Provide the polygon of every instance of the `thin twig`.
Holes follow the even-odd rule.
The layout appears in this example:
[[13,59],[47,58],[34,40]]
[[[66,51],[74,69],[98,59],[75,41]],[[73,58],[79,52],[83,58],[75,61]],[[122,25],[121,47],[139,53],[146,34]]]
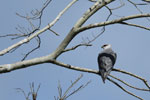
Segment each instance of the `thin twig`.
[[82,74],[71,84],[65,92],[62,98],[66,98],[68,93],[73,86],[83,77],[83,74]]
[[17,43],[16,43],[13,45],[1,51],[0,52],[0,56],[5,54],[9,52],[11,50],[17,47],[22,45],[23,44],[28,42],[32,39],[36,37],[46,31],[54,25],[66,11],[77,1],[79,0],[73,0],[73,1],[69,3],[67,7],[62,10],[54,20],[45,27],[42,29],[33,34],[27,38],[26,38],[22,40]]
[[26,100],[30,100],[29,97],[31,94],[31,93],[30,91],[26,97],[26,94],[24,90],[20,88],[16,88],[16,90],[20,92],[20,90],[23,94]]
[[150,91],[150,89],[138,88],[129,84],[126,82],[112,75],[108,75],[111,77],[119,81],[129,87],[137,90],[146,91]]
[[148,87],[146,88],[150,89],[150,87],[145,79],[134,74],[123,70],[117,69],[113,69],[113,71],[115,71],[123,73],[129,75],[138,79],[144,82],[144,84]]
[[32,95],[32,99],[34,100],[38,100],[37,99],[38,92],[40,88],[40,83],[36,91],[35,90],[34,83],[33,83],[31,84],[30,85],[30,90]]
[[150,31],[150,28],[139,25],[126,22],[120,22],[120,24],[129,25],[127,26],[132,26],[140,28],[145,29]]
[[41,40],[39,36],[37,36],[37,39],[38,45],[26,54],[25,55],[21,61],[25,60],[27,57],[28,56],[33,52],[38,49],[40,48],[41,44]]
[[49,27],[49,30],[57,36],[59,36],[59,34],[51,29]]
[[66,49],[62,52],[66,52],[69,51],[74,50],[79,47],[82,46],[93,46],[91,44],[83,43],[81,44],[79,44],[71,48]]
[[112,8],[111,9],[111,10],[115,10],[120,8],[126,5],[125,4],[122,0],[118,0],[120,1],[120,5],[118,7]]
[[[129,2],[142,14],[144,13],[139,9],[137,5],[139,4],[136,4],[133,2],[129,0],[127,1]],[[145,18],[149,21],[150,23],[150,19],[149,18]]]
[[116,82],[109,78],[107,78],[109,81],[113,83],[125,92],[141,100],[145,100],[140,97],[128,91]]
[[76,31],[80,32],[84,31],[88,29],[88,30],[92,28],[100,27],[108,25],[117,24],[121,22],[133,19],[145,17],[150,17],[150,14],[138,14],[136,15],[128,16],[117,19],[112,20],[98,23],[91,24],[78,28],[78,30]]
[[91,81],[89,81],[84,85],[82,85],[75,90],[66,97],[67,98],[76,93],[80,90],[86,87]]
[[57,98],[55,97],[54,96],[55,100],[65,100],[69,97],[76,93],[80,90],[86,87],[91,81],[87,82],[85,85],[81,85],[76,89],[74,90],[70,93],[69,93],[74,86],[76,83],[77,85],[77,83],[83,76],[83,74],[81,74],[75,81],[71,83],[71,84],[63,94],[62,92],[62,88],[60,84],[60,81],[58,87],[59,96]]

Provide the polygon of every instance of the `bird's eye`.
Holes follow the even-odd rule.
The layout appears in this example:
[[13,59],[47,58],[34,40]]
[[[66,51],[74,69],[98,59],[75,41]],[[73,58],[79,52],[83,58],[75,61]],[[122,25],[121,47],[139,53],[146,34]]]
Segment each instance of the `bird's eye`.
[[106,44],[102,46],[102,48],[107,46],[107,44]]

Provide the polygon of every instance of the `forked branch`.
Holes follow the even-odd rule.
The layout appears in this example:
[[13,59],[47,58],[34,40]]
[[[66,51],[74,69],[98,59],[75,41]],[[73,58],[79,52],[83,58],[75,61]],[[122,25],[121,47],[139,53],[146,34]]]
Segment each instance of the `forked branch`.
[[69,3],[67,7],[61,11],[55,19],[45,27],[44,28],[40,30],[28,37],[22,40],[7,48],[1,51],[0,52],[0,56],[1,56],[7,53],[11,50],[18,47],[18,46],[22,46],[21,45],[28,42],[39,35],[46,31],[54,25],[66,11],[78,0],[74,0],[70,3]]

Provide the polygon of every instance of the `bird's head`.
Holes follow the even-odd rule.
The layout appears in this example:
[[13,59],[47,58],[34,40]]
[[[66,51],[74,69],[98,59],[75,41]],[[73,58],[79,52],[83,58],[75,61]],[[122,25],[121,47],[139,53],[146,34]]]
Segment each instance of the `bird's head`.
[[112,48],[111,47],[111,45],[109,44],[103,44],[105,45],[101,46],[101,48],[106,49]]

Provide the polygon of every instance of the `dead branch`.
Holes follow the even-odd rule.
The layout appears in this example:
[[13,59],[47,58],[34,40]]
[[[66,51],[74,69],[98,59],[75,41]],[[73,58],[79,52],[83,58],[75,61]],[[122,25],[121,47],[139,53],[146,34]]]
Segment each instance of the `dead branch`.
[[[85,88],[91,81],[88,82],[84,85],[83,83],[82,85],[79,86],[79,87],[71,92],[70,92],[72,88],[74,87],[74,85],[76,85],[78,81],[83,77],[83,74],[80,75],[74,82],[71,83],[71,85],[66,90],[64,93],[62,93],[62,88],[59,82],[59,85],[58,85],[58,93],[59,93],[59,96],[57,97],[57,99],[56,99],[56,97],[55,97],[55,100],[65,100],[68,99],[68,97],[72,96],[74,94],[80,91],[81,89]],[[69,92],[70,92],[70,93]]]
[[53,30],[49,28],[49,30],[57,36],[59,36],[59,34]]
[[[66,48],[73,38],[81,32],[89,29],[99,27],[103,27],[103,31],[97,36],[92,40],[93,41],[103,33],[104,33],[106,24],[107,25],[118,24],[120,24],[137,27],[149,30],[150,29],[143,26],[138,25],[125,22],[126,21],[133,19],[139,18],[150,17],[150,14],[143,14],[143,13],[135,15],[123,17],[118,19],[112,20],[108,20],[112,14],[112,9],[111,9],[106,5],[116,0],[106,0],[108,1],[100,0],[90,0],[88,1],[95,2],[83,15],[77,22],[65,38],[54,52],[46,56],[41,57],[23,61],[10,64],[0,65],[0,73],[4,73],[16,70],[39,64],[47,63],[51,63],[62,67],[78,71],[92,73],[98,75],[100,75],[99,71],[97,70],[90,69],[78,67],[79,66],[74,66],[69,64],[65,64],[56,60],[62,53],[73,50],[81,46],[89,46],[89,44],[88,45],[84,44],[80,44],[68,49],[66,49]],[[43,12],[46,7],[49,3],[46,3],[41,11],[32,12],[33,16],[34,14],[36,16],[32,17],[27,16],[23,18],[25,18],[28,20],[31,26],[33,31],[29,32],[30,33],[27,38],[25,38],[17,43],[5,49],[0,52],[0,56],[5,54],[18,47],[24,44],[25,43],[27,43],[34,38],[38,37],[39,35],[48,30],[49,30],[55,34],[58,35],[55,31],[51,30],[51,28],[70,7],[78,0],[73,0],[67,7],[62,10],[54,20],[42,29],[40,30],[35,30],[37,29],[32,23],[30,20],[31,19],[41,18]],[[106,21],[98,23],[86,25],[87,26],[83,26],[86,21],[94,14],[100,9],[104,7],[106,7],[109,11],[110,13],[106,19]],[[150,86],[149,85],[145,79],[138,76],[129,72],[124,71],[117,69],[113,69],[113,71],[121,72],[121,73],[129,75],[138,79],[142,80],[147,87],[149,89],[136,88],[138,87],[133,86],[122,80],[111,75],[109,76],[121,82],[127,86],[134,89],[142,91],[148,91],[150,90]],[[59,99],[61,100],[65,99],[69,97],[80,90],[80,89],[84,87],[83,85],[82,85],[74,91],[69,94],[68,94],[70,90],[76,83],[80,78],[78,79],[70,85],[70,87],[66,90],[64,94],[62,94],[62,89],[60,85],[58,87],[59,95]],[[141,100],[143,100],[142,98],[128,91],[119,84],[111,79],[109,78],[107,78],[108,80],[114,84],[127,93]],[[31,87],[31,91],[33,100],[36,100],[37,96],[37,93],[39,89],[35,93],[34,86],[33,84]],[[28,99],[29,96],[26,96],[24,91],[22,89],[18,89],[21,90],[23,92],[24,96]],[[25,58],[33,51],[36,49],[36,48],[26,54]],[[10,35],[4,35],[6,36],[1,36],[3,37],[8,36]],[[39,44],[37,48],[40,46],[40,42],[39,43]],[[24,17],[20,15],[18,15],[21,17]],[[41,20],[40,23],[39,25],[41,25]],[[118,7],[122,7],[122,5]],[[137,7],[136,4],[135,7]],[[23,35],[24,34],[20,35],[23,36]],[[26,35],[25,33],[24,37]],[[52,0],[48,0],[50,1]],[[127,0],[129,1],[131,0]],[[39,40],[40,41],[40,37]]]
[[53,57],[54,55],[54,59],[58,59],[56,58],[62,54],[64,50],[75,36],[79,33],[78,28],[80,28],[87,20],[101,8],[110,3],[114,1],[115,0],[107,0],[107,2],[102,2],[101,4],[101,0],[97,0],[97,2],[84,13],[82,17],[78,20],[74,26],[70,31],[68,34],[58,47],[52,54]]
[[117,7],[109,9],[111,10],[115,10],[120,8],[126,5],[125,4],[122,0],[118,0],[120,1],[120,5]]
[[121,23],[121,22],[133,19],[146,17],[150,17],[150,14],[138,14],[136,15],[128,16],[117,19],[109,21],[107,21],[99,23],[92,24],[78,28],[78,30],[76,31],[80,32],[84,31],[88,29],[99,27],[109,25]]
[[34,100],[38,100],[37,99],[38,92],[40,88],[40,83],[36,91],[35,90],[34,83],[33,83],[31,84],[30,85],[30,90],[32,95],[32,99]]
[[139,25],[131,23],[125,22],[120,22],[120,24],[131,26],[140,28],[150,31],[150,28]]
[[143,78],[134,74],[123,70],[117,69],[113,69],[113,71],[121,72],[121,73],[129,75],[138,79],[144,82],[144,83],[149,90],[150,90],[150,86],[148,85],[147,80],[146,80]]
[[[16,30],[18,30],[21,34],[21,36],[17,35],[17,37],[16,38],[12,38],[14,39],[21,38],[19,37],[24,37],[28,36],[28,37],[32,34],[36,32],[38,30],[40,30],[42,17],[43,13],[45,9],[50,3],[52,0],[48,0],[44,3],[43,7],[39,10],[36,9],[35,11],[33,10],[31,11],[31,15],[30,17],[28,13],[26,16],[21,15],[18,13],[16,13],[16,15],[22,18],[26,19],[31,27],[31,32],[29,28],[28,30],[23,27],[16,28]],[[32,22],[32,20],[36,20],[40,21],[37,23],[39,23],[36,27]]]
[[38,45],[26,54],[25,55],[21,61],[25,60],[29,54],[30,54],[39,48],[40,48],[41,42],[41,40],[39,36],[37,36],[37,41]]
[[31,93],[30,91],[27,96],[24,90],[20,88],[16,88],[16,89],[18,92],[22,92],[26,100],[30,100],[29,97]]
[[141,100],[145,100],[144,99],[128,91],[116,82],[109,78],[107,78],[110,82],[114,83],[114,84],[125,92]]
[[[137,6],[142,4],[137,4],[129,0],[126,0],[133,5],[142,15],[144,13],[138,8],[139,7]],[[145,18],[149,21],[150,23],[150,19],[149,18]],[[145,1],[147,0],[142,0]]]
[[71,48],[70,48],[63,50],[63,52],[67,52],[73,50],[74,50],[79,47],[82,46],[93,46],[91,44],[85,43],[81,43],[83,44],[79,44]]
[[34,83],[30,84],[30,91],[29,91],[27,96],[24,90],[20,88],[16,88],[16,89],[18,92],[22,92],[24,95],[26,99],[27,100],[31,100],[30,97],[31,96],[32,96],[32,100],[37,100],[37,98],[38,92],[40,88],[40,84],[38,87],[36,91],[35,90]]
[[129,87],[137,90],[146,91],[150,91],[150,89],[139,88],[131,85],[124,81],[114,76],[110,75],[109,76],[119,81]]
[[60,12],[56,18],[50,23],[45,27],[37,32],[26,38],[22,40],[17,43],[16,43],[13,45],[1,51],[0,52],[0,56],[1,56],[7,53],[11,50],[23,44],[28,42],[32,39],[36,37],[46,31],[54,25],[66,11],[78,0],[74,0],[69,4],[68,5],[68,6]]
[[[44,63],[49,63],[47,62],[55,64],[59,66],[63,66],[62,67],[78,71],[86,72],[95,74],[100,75],[99,71],[90,69],[84,68],[79,67],[70,65],[69,64],[65,64],[61,62],[58,62],[58,61],[47,58],[46,60],[46,58],[41,61]],[[19,65],[19,63],[12,65],[10,65],[0,66],[0,71],[1,73],[1,69],[3,72],[6,71],[8,71],[6,72],[10,71],[15,70],[16,67],[21,68],[26,67],[28,66],[24,66],[24,65],[28,65],[29,66],[29,65],[30,64],[29,61],[22,61],[22,63],[21,61]],[[117,71],[122,73],[127,74],[143,81],[148,88],[149,88],[149,86],[146,80],[138,76],[128,72],[117,69],[113,69],[113,71]],[[111,81],[112,83],[117,84],[118,84],[117,86],[119,87],[123,90],[129,94],[138,98],[139,97],[129,92],[123,88],[121,87],[120,86],[118,83],[115,82],[115,83]],[[39,58],[35,59],[37,60],[31,61],[32,63],[32,65],[38,64],[40,63],[37,63]],[[4,70],[4,68],[9,68],[9,70],[8,69],[6,70],[7,69]],[[10,68],[13,66],[15,68]],[[19,66],[23,66],[24,67],[19,67]],[[26,63],[29,63],[29,64],[28,64]],[[113,76],[112,78],[114,78]],[[3,68],[3,71],[2,69]]]

